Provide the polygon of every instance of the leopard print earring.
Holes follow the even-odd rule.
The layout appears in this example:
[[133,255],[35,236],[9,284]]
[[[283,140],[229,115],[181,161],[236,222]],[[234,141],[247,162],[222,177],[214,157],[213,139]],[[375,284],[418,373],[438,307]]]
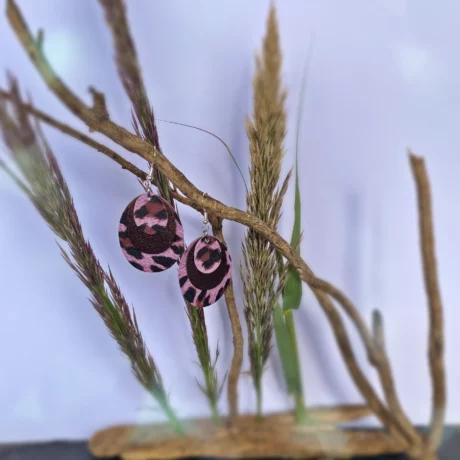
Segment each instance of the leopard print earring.
[[171,204],[158,195],[152,194],[151,189],[153,174],[153,165],[151,165],[150,171],[143,185],[146,192],[133,199],[123,212],[119,225],[119,240],[122,251],[125,257],[132,266],[144,272],[160,272],[169,268],[179,260],[184,251],[184,233],[180,218]]
[[180,261],[179,266],[179,282],[183,296],[192,305],[199,308],[208,306],[216,302],[221,297],[231,281],[232,271],[232,262],[230,254],[226,246],[218,239],[213,236],[208,235],[208,219],[206,211],[204,211],[203,231],[203,235],[192,242],[185,252]]

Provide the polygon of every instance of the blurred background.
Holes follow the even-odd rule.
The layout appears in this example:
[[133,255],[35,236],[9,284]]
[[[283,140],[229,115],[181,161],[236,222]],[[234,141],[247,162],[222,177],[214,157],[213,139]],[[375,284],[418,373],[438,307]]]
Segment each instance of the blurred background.
[[[458,210],[460,162],[460,5],[457,1],[403,0],[337,0],[277,2],[289,120],[284,173],[294,165],[296,112],[300,101],[304,106],[299,155],[304,237],[301,254],[317,275],[341,287],[357,305],[362,315],[370,321],[373,307],[381,309],[385,318],[387,346],[401,399],[412,420],[421,425],[429,420],[431,392],[427,360],[427,312],[419,253],[415,190],[406,151],[408,147],[426,158],[432,188],[439,273],[445,311],[446,361],[448,392],[447,423],[460,421],[460,393],[454,391],[460,378],[458,359],[458,262],[460,254],[460,214]],[[0,442],[88,438],[94,431],[111,424],[164,419],[132,374],[129,365],[89,302],[86,289],[61,258],[56,239],[25,196],[5,174],[0,173]],[[244,122],[251,109],[251,86],[255,52],[259,51],[270,1],[266,0],[127,1],[128,12],[148,91],[157,118],[194,125],[211,131],[227,141],[247,177],[249,156]],[[105,156],[45,126],[44,130],[70,185],[86,235],[104,267],[110,266],[129,303],[133,305],[148,345],[160,369],[173,405],[183,417],[208,414],[207,402],[194,381],[201,377],[175,270],[149,275],[133,269],[123,257],[118,244],[118,221],[126,205],[143,190],[134,177]],[[104,92],[112,120],[130,129],[130,104],[116,75],[111,38],[97,0],[17,0],[32,30],[45,29],[44,50],[55,70],[77,94],[89,102],[89,84]],[[296,317],[306,399],[309,406],[362,401],[346,370],[324,316],[305,286],[303,303]],[[160,143],[166,155],[194,184],[228,205],[245,208],[244,184],[223,146],[214,138],[196,130],[159,122]],[[6,87],[6,69],[15,74],[38,108],[85,132],[86,128],[46,89],[4,17],[5,0],[0,0],[0,83]],[[223,301],[205,310],[212,349],[219,342],[221,350],[218,366],[220,378],[228,369],[232,353],[229,319]],[[290,408],[275,347],[264,380],[264,409],[268,412]],[[238,271],[244,227],[226,221],[224,231],[235,264],[234,279],[238,304],[242,307],[241,283]],[[187,244],[201,233],[201,215],[180,205]],[[254,411],[255,399],[250,376],[240,377],[240,410]],[[293,218],[293,189],[289,190],[279,232],[289,239]],[[349,329],[361,364],[373,383],[378,383],[353,330]],[[305,100],[298,100],[303,69],[313,41]],[[145,161],[116,147],[130,161],[146,170]],[[246,349],[243,371],[250,370]],[[221,399],[222,412],[227,410],[225,393]],[[0,157],[7,158],[2,145]]]

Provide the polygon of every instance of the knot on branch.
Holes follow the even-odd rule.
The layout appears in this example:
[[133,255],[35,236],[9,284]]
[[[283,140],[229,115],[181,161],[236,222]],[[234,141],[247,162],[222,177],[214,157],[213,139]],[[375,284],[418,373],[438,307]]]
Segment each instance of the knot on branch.
[[[103,93],[98,91],[93,87],[89,87],[89,91],[92,95],[93,101],[92,111],[95,116],[97,123],[101,123],[109,120],[109,114],[106,106],[105,97]],[[95,131],[92,128],[91,131]]]

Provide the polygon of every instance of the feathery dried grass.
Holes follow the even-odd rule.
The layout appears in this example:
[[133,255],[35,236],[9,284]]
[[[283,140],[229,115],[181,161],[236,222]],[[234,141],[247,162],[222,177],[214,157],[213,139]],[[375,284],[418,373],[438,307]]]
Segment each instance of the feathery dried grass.
[[11,114],[4,101],[0,101],[0,129],[5,144],[8,148],[12,158],[25,178],[26,184],[19,178],[2,162],[0,164],[27,195],[48,225],[60,239],[67,243],[68,251],[60,246],[62,256],[91,293],[90,301],[103,320],[112,337],[116,340],[121,350],[130,360],[133,373],[146,390],[155,398],[179,433],[183,433],[183,429],[169,404],[160,373],[141,335],[134,310],[131,311],[111,271],[105,271],[96,257],[90,244],[85,238],[70,191],[57,162],[38,124],[34,128],[31,124],[27,113],[23,110],[19,88],[14,78],[10,77],[11,92],[14,96]]
[[[254,97],[253,120],[247,119],[246,128],[249,141],[251,162],[250,171],[250,191],[247,195],[247,208],[250,213],[261,219],[271,228],[276,229],[280,218],[282,202],[288,186],[290,175],[289,173],[280,186],[281,165],[284,154],[283,144],[286,131],[285,91],[281,88],[281,53],[275,7],[272,5],[268,19],[266,35],[264,39],[262,55],[256,57],[256,73],[253,81]],[[244,273],[241,267],[245,298],[244,311],[248,327],[251,371],[257,394],[257,412],[261,414],[261,380],[265,363],[269,355],[273,324],[272,315],[276,300],[276,289],[278,273],[278,263],[275,250],[268,242],[253,230],[249,230],[243,244]]]
[[[137,136],[153,145],[155,149],[161,152],[158,131],[153,109],[147,95],[134,43],[127,18],[126,3],[122,0],[99,0],[104,11],[107,23],[111,31],[114,43],[115,53],[115,59],[119,76],[126,93],[132,104],[132,124]],[[188,314],[189,320],[196,349],[205,382],[205,389],[200,385],[207,397],[214,417],[217,421],[218,417],[217,408],[218,393],[217,388],[217,378],[215,374],[215,366],[210,355],[204,313],[196,316]],[[174,206],[174,201],[169,183],[162,173],[153,164],[153,182],[157,184],[159,193]],[[190,306],[186,304],[186,311],[190,314]]]

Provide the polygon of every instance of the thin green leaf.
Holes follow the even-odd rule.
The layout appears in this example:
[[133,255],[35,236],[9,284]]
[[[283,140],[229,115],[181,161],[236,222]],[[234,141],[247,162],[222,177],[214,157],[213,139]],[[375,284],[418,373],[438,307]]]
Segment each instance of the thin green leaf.
[[301,379],[300,362],[298,352],[297,341],[294,321],[293,316],[293,310],[284,313],[284,319],[286,327],[286,330],[290,340],[292,353],[290,356],[290,360],[292,363],[292,365],[296,371],[295,376],[295,382],[294,387],[297,398],[302,395],[302,386]]
[[[288,268],[288,272],[283,292],[283,309],[285,310],[298,309],[301,303],[302,293],[302,282],[299,273],[291,264]],[[295,249],[298,254],[300,254],[301,222],[301,205],[299,184],[297,147],[296,150],[295,179],[295,185],[294,222],[291,239],[291,244]]]
[[296,248],[297,253],[300,253],[300,245],[299,245],[301,233],[301,203],[299,182],[298,163],[298,146],[296,146],[295,174],[295,189],[294,212],[294,221],[292,233],[291,238],[291,245]]
[[283,308],[285,311],[289,310],[298,309],[301,303],[302,293],[302,281],[296,269],[291,266],[288,269],[288,275],[285,286],[284,290],[283,301]]
[[241,176],[245,186],[247,194],[249,194],[249,192],[247,184],[244,178],[244,176],[239,165],[231,151],[229,147],[220,137],[213,133],[202,128],[197,127],[190,125],[182,123],[171,121],[161,119],[157,121],[159,121],[167,123],[174,124],[195,129],[206,133],[209,134],[219,140],[225,147],[227,151],[231,157],[239,172]]
[[273,311],[274,327],[277,344],[279,352],[288,393],[292,394],[296,391],[298,379],[296,365],[295,361],[292,358],[294,354],[292,347],[292,343],[286,325],[282,309],[278,304]]

